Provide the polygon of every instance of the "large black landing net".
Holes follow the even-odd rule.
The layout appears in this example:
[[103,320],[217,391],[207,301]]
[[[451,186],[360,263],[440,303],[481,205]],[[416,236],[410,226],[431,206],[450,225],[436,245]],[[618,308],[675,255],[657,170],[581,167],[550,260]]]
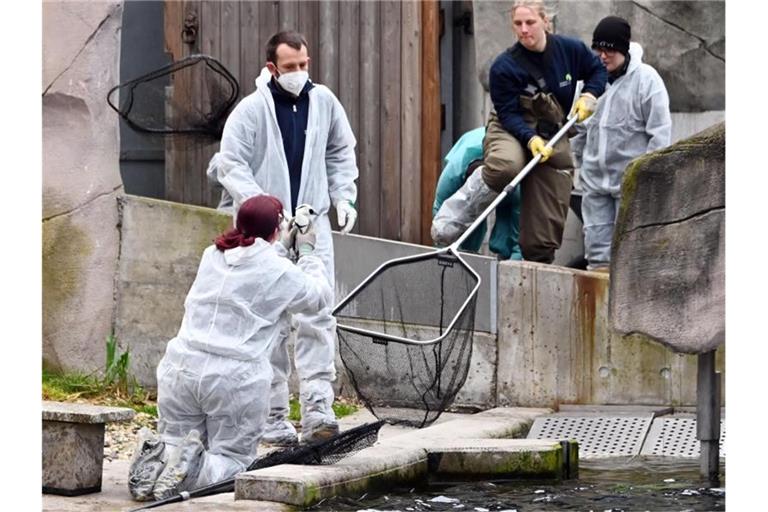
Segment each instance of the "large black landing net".
[[392,260],[382,265],[335,308],[340,355],[349,377],[360,398],[376,417],[389,423],[423,427],[433,422],[452,403],[467,377],[471,353],[479,275],[451,248],[431,253]]
[[107,95],[107,102],[131,127],[140,132],[163,134],[196,134],[220,138],[229,111],[238,99],[239,86],[234,76],[217,60],[208,55],[192,55],[112,88]]

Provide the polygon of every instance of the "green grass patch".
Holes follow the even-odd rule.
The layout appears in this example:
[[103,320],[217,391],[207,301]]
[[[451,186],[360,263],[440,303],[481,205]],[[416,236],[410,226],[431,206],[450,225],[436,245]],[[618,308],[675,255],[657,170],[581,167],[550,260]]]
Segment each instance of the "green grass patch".
[[[341,418],[353,414],[359,410],[358,406],[342,399],[338,399],[333,403],[332,407],[337,418]],[[291,397],[289,403],[290,410],[288,419],[295,422],[300,421],[301,417],[300,406],[299,400],[295,397]]]
[[106,341],[107,354],[105,370],[102,376],[95,372],[91,374],[85,374],[76,372],[66,373],[52,371],[44,367],[42,371],[42,399],[63,402],[85,402],[98,405],[133,408],[135,411],[149,414],[157,418],[157,407],[153,396],[139,385],[134,376],[129,373],[129,350],[118,355],[116,339],[111,334]]

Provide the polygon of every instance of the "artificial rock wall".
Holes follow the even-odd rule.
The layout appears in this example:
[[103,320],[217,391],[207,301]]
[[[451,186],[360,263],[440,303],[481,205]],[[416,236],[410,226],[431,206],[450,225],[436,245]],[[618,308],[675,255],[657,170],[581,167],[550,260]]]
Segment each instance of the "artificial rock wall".
[[118,1],[97,2],[43,2],[43,79],[42,88],[43,200],[42,223],[43,247],[43,363],[54,369],[89,371],[104,367],[105,341],[111,330],[114,310],[113,283],[119,245],[116,198],[122,191],[118,160],[119,156],[118,118],[109,108],[105,100],[108,90],[118,83],[118,71],[122,2]]
[[714,350],[725,341],[725,124],[721,123],[688,139],[634,160],[628,167],[622,186],[622,200],[616,223],[612,249],[611,270],[614,280],[611,288],[610,317],[614,327],[622,333],[641,333],[678,352],[696,354]]

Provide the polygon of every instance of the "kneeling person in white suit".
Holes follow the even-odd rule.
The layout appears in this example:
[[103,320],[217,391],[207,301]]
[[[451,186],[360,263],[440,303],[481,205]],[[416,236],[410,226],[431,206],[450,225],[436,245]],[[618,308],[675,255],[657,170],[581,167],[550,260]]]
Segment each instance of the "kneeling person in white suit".
[[[221,235],[204,251],[197,275],[185,301],[185,313],[178,335],[170,341],[157,369],[159,439],[147,430],[141,432],[129,473],[129,490],[137,500],[160,499],[234,477],[252,463],[269,414],[270,385],[273,376],[269,355],[287,315],[317,312],[332,303],[332,293],[322,260],[314,255],[315,235],[310,225],[304,233],[281,228],[283,206],[279,200],[269,195],[259,195],[244,201],[237,214],[235,228]],[[299,257],[296,265],[284,256],[288,247],[295,247]]]

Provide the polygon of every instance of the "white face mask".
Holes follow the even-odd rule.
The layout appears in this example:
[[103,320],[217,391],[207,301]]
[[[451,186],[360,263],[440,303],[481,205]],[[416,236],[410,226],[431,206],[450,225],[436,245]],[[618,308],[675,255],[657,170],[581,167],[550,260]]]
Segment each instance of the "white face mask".
[[282,88],[296,96],[300,94],[306,83],[309,77],[308,72],[306,71],[296,71],[282,74],[276,79]]

